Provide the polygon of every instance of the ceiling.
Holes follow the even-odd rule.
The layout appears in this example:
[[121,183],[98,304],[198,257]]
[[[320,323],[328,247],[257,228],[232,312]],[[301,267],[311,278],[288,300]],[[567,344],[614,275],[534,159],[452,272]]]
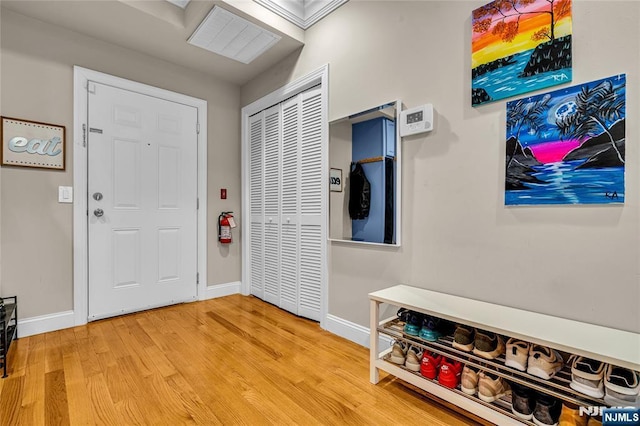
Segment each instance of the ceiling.
[[[303,46],[304,33],[299,28],[289,31],[287,26],[278,22],[283,19],[272,15],[264,18],[270,25],[229,4],[244,5],[245,10],[261,13],[273,14],[255,3],[246,1],[192,0],[184,9],[163,0],[109,0],[105,1],[31,0],[0,0],[2,7],[27,16],[72,30],[80,33],[199,71],[238,85],[243,85],[282,60]],[[205,17],[216,4],[282,37],[273,47],[249,64],[244,64],[188,44],[187,40]]]

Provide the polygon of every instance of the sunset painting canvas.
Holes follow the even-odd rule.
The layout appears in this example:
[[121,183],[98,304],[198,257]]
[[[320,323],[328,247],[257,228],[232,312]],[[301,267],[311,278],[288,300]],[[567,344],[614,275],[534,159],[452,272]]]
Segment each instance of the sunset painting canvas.
[[615,76],[535,96],[508,102],[506,114],[506,158],[505,205],[576,204],[600,204],[623,203],[625,195],[625,150],[626,74]]
[[474,10],[472,16],[472,106],[507,98],[571,81],[572,77],[571,41],[572,35],[571,0],[496,0]]

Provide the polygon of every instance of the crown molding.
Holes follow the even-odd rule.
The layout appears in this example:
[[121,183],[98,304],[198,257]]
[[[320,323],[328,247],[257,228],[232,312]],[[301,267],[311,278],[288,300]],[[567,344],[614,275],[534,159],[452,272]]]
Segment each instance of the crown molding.
[[318,4],[319,0],[307,3],[299,10],[295,10],[289,6],[292,2],[285,0],[253,0],[257,3],[268,9],[291,22],[295,25],[305,30],[348,1],[349,0],[323,0],[324,5],[311,12],[307,6],[307,4]]

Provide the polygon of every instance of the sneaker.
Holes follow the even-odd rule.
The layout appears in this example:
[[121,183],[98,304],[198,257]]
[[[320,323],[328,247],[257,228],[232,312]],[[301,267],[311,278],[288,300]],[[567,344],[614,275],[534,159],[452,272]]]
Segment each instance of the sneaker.
[[493,402],[510,393],[511,389],[508,383],[501,377],[494,376],[484,372],[480,372],[478,376],[478,398],[485,402]]
[[421,365],[422,354],[423,350],[418,347],[414,346],[410,346],[406,354],[406,358],[405,365],[407,369],[417,372],[420,371]]
[[561,404],[558,399],[552,397],[546,394],[538,394],[535,407],[533,414],[533,422],[539,426],[554,426],[558,424],[561,408]]
[[531,389],[521,385],[514,383],[512,387],[512,412],[519,418],[525,420],[532,420],[535,404],[534,391]]
[[640,392],[640,380],[639,373],[632,370],[616,366],[609,364],[606,368],[604,379],[604,383],[606,394],[604,399],[607,404],[611,406],[632,406],[637,403],[637,399]]
[[594,360],[579,356],[573,355],[569,361],[571,368],[571,380],[570,387],[576,391],[595,398],[602,398],[604,394],[603,380],[604,374],[605,364],[599,361]]
[[580,415],[578,405],[570,404],[567,402],[563,402],[560,416],[558,426],[587,426],[588,417],[585,415]]
[[494,359],[504,353],[505,349],[504,342],[501,336],[494,333],[481,330],[476,330],[475,336],[473,353],[485,359]]
[[520,371],[526,371],[527,367],[527,361],[529,353],[530,344],[527,342],[515,339],[516,338],[510,338],[507,342],[506,346],[505,365],[506,366],[514,368]]
[[425,350],[423,353],[422,360],[420,368],[420,373],[425,377],[431,379],[435,379],[437,375],[440,365],[443,359],[443,355],[431,353]]
[[464,325],[457,325],[454,334],[454,338],[452,346],[457,349],[468,352],[472,351],[474,347],[475,329],[471,327]]
[[405,324],[404,328],[404,332],[409,335],[418,336],[422,326],[424,315],[410,310],[407,316],[408,318]]
[[411,311],[405,308],[400,308],[397,312],[397,316],[399,320],[406,323],[408,321],[409,317],[409,315]]
[[461,376],[461,390],[465,393],[469,395],[474,395],[478,390],[478,383],[479,379],[478,375],[478,371],[466,365],[463,368]]
[[425,316],[423,320],[422,327],[419,333],[419,337],[423,338],[428,341],[437,341],[442,335],[440,322],[442,321],[438,318],[430,316]]
[[408,349],[408,345],[406,342],[399,340],[395,340],[393,343],[392,350],[389,357],[389,361],[396,364],[403,365],[405,364],[406,356]]
[[452,389],[457,387],[460,382],[461,374],[463,366],[460,362],[446,358],[444,358],[440,365],[438,377],[438,382],[444,386]]
[[563,361],[561,354],[557,351],[547,347],[539,345],[532,345],[529,352],[527,373],[543,379],[548,380],[553,377],[556,373],[562,369]]

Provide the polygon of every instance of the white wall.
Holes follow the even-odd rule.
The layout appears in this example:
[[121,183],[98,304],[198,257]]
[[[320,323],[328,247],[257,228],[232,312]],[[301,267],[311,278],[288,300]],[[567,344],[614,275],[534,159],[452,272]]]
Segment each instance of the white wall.
[[640,59],[640,2],[618,1],[597,2],[575,0],[573,10],[573,85],[625,72],[628,80],[627,99],[626,203],[622,206],[557,206],[505,208],[504,203],[505,101],[476,108],[470,107],[470,11],[488,1],[364,1],[352,0],[307,31],[304,49],[242,88],[242,106],[328,62],[330,66],[330,120],[400,97],[408,108],[430,102],[436,109],[435,129],[431,134],[403,139],[403,245],[400,249],[331,244],[329,313],[364,326],[368,324],[368,293],[397,283],[402,283],[534,311],[632,331],[640,332],[640,261],[638,146],[638,86]]
[[348,120],[339,120],[330,124],[329,131],[329,154],[330,152],[329,167],[342,170],[342,192],[333,191],[329,195],[329,210],[330,230],[329,237],[333,239],[350,239],[352,233],[351,220],[348,213],[349,192],[349,176],[352,147],[352,123]]
[[[73,309],[72,252],[72,204],[57,204],[57,186],[72,185],[73,95],[73,66],[77,65],[203,99],[208,102],[208,271],[207,284],[219,284],[239,281],[241,276],[239,238],[235,244],[221,246],[216,241],[216,218],[220,211],[240,211],[240,111],[238,87],[200,73],[156,59],[141,53],[107,43],[29,18],[3,9],[1,19],[1,115],[58,124],[66,126],[67,168],[65,172],[2,167],[1,249],[5,255],[0,279],[3,295],[19,295],[21,319]],[[228,188],[228,200],[219,200],[219,188]]]

